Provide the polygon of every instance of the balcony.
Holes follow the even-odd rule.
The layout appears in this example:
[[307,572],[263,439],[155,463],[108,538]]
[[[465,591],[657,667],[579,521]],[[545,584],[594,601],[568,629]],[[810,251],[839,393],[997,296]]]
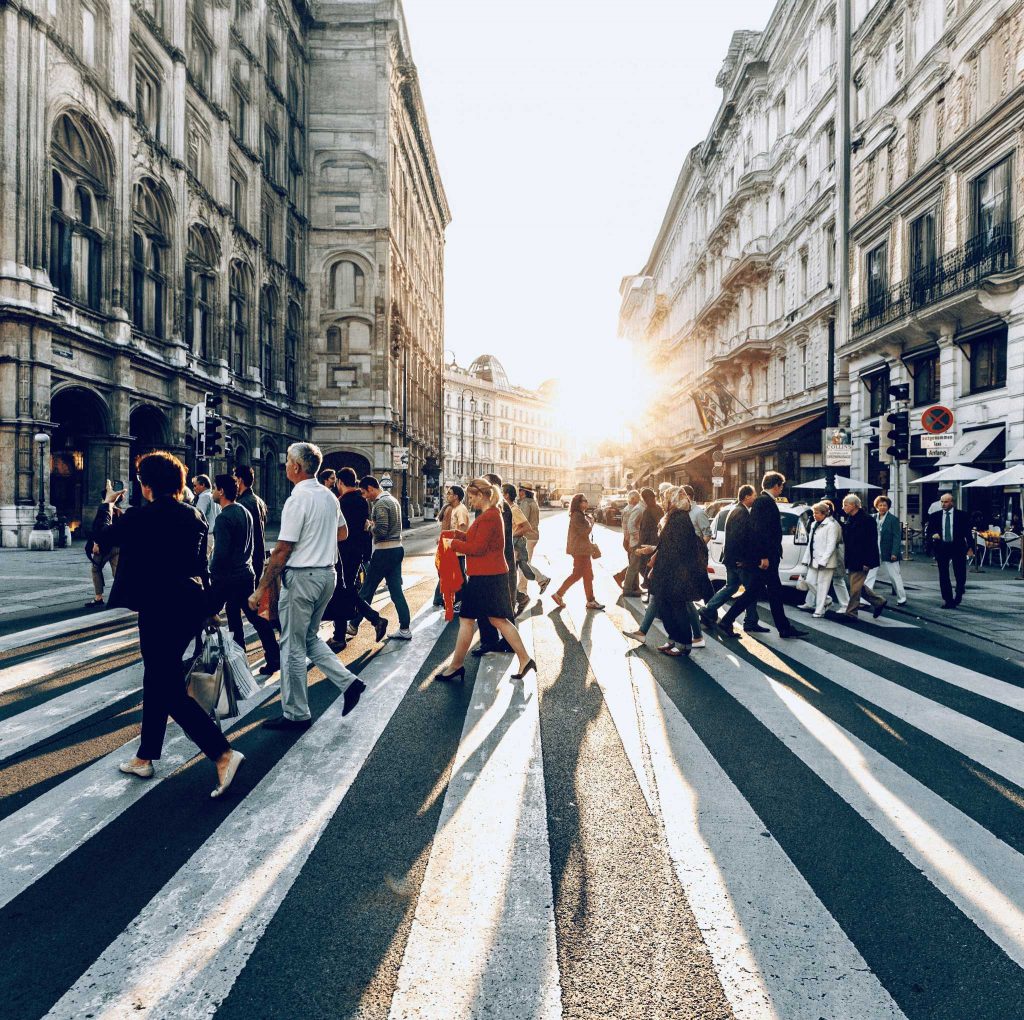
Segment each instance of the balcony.
[[1020,240],[1022,219],[1012,223],[1008,223],[989,233],[971,238],[963,245],[913,274],[900,284],[871,296],[868,301],[854,309],[851,318],[852,340],[859,340],[905,317],[977,288],[989,277],[1010,272],[1021,266]]
[[767,274],[769,267],[768,253],[769,249],[769,240],[767,236],[762,235],[751,238],[742,248],[738,257],[732,258],[727,266],[723,266],[723,270],[720,282],[720,289],[727,289],[743,281],[751,273],[755,274],[759,272]]
[[720,340],[709,360],[711,366],[717,366],[732,362],[737,363],[762,360],[768,355],[774,343],[769,337],[767,325],[755,325],[742,330],[729,338]]

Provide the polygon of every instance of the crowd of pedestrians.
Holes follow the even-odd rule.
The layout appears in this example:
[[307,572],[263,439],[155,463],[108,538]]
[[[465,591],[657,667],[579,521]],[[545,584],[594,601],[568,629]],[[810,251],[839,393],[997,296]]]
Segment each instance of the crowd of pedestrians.
[[[403,590],[404,547],[400,504],[371,474],[359,479],[352,468],[322,469],[322,454],[312,443],[289,446],[284,472],[292,484],[273,549],[267,550],[267,506],[255,491],[253,468],[239,464],[231,474],[195,475],[189,491],[183,462],[165,451],[145,455],[136,465],[143,505],[121,512],[123,493],[107,486],[88,547],[98,604],[103,604],[103,565],[115,570],[109,605],[137,611],[144,672],[142,733],[136,756],[119,766],[124,772],[148,779],[161,752],[169,716],[216,766],[215,798],[225,793],[244,758],[228,742],[215,722],[186,691],[183,674],[185,652],[225,611],[230,636],[245,649],[244,615],[263,644],[265,677],[280,672],[281,714],[262,723],[270,730],[306,730],[311,724],[306,673],[310,662],[344,693],[359,681],[337,656],[365,620],[373,627],[376,642],[385,640],[389,624],[371,605],[381,582],[386,586],[399,621],[392,639],[412,640],[410,609]],[[780,572],[784,534],[778,504],[787,479],[772,470],[763,477],[760,493],[744,484],[726,518],[722,558],[727,580],[716,594],[708,577],[711,522],[688,485],[629,491],[622,516],[622,543],[628,563],[613,577],[626,596],[642,596],[647,603],[644,619],[628,636],[643,642],[659,617],[668,637],[658,650],[673,658],[705,646],[704,629],[732,639],[741,615],[746,633],[768,632],[757,615],[758,602],[767,602],[776,629],[783,639],[805,636],[786,616]],[[438,557],[447,557],[448,571],[440,571],[434,605],[453,604],[460,626],[451,659],[435,680],[462,680],[475,629],[480,632],[476,655],[505,651],[518,656],[517,681],[536,668],[515,625],[528,603],[530,582],[543,594],[551,580],[535,563],[541,516],[533,487],[488,474],[445,492]],[[828,499],[814,504],[803,555],[805,600],[799,608],[821,619],[834,605],[855,619],[864,600],[877,618],[888,604],[873,588],[883,570],[900,605],[907,601],[900,568],[902,530],[887,496],[876,498],[872,516],[852,492],[842,500],[843,522]],[[963,597],[971,525],[946,493],[928,523],[946,606],[954,608]],[[578,493],[570,501],[565,549],[573,568],[551,597],[560,609],[570,588],[582,581],[588,611],[604,610],[595,593],[593,561],[600,556],[586,495]],[[328,643],[318,633],[323,618],[334,624]]]

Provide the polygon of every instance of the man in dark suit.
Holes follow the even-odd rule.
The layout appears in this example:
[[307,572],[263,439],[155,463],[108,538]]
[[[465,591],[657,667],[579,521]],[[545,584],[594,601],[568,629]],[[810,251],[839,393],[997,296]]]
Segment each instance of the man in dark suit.
[[336,491],[339,496],[342,514],[348,524],[348,538],[339,544],[339,557],[336,567],[338,574],[336,589],[324,617],[334,621],[334,636],[328,644],[335,652],[346,647],[346,636],[356,636],[360,619],[367,619],[375,629],[376,641],[381,641],[387,629],[387,621],[361,598],[357,578],[361,565],[369,561],[372,551],[372,537],[366,526],[369,515],[368,504],[359,487],[356,473],[352,467],[343,467],[337,472]]
[[750,509],[746,534],[747,560],[740,568],[741,579],[745,590],[723,617],[719,625],[727,636],[735,636],[733,624],[740,614],[763,598],[768,601],[775,625],[781,637],[792,638],[804,636],[806,632],[793,626],[785,615],[779,567],[782,559],[782,525],[777,503],[786,482],[785,476],[777,472],[767,472],[762,479],[762,492],[754,501]]
[[[737,494],[737,504],[729,514],[725,524],[725,537],[722,561],[727,573],[726,583],[707,603],[700,615],[701,620],[708,629],[718,624],[718,610],[736,594],[742,582],[741,571],[750,560],[747,535],[749,523],[749,510],[758,494],[752,485],[741,485]],[[768,632],[768,628],[760,626],[756,605],[752,603],[746,610],[744,630],[748,633],[757,632]]]
[[[954,609],[961,603],[966,586],[967,558],[973,557],[972,532],[969,518],[966,512],[955,509],[952,492],[944,492],[940,497],[941,509],[929,515],[926,530],[931,551],[938,565],[940,588],[943,600],[943,608]],[[952,566],[956,586],[954,594],[949,575],[950,564]]]

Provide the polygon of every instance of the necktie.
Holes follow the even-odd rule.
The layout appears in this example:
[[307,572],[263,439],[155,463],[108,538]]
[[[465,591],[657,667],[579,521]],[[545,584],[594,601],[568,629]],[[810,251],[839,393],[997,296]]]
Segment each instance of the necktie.
[[953,540],[952,529],[952,512],[949,510],[944,511],[944,541],[951,544]]

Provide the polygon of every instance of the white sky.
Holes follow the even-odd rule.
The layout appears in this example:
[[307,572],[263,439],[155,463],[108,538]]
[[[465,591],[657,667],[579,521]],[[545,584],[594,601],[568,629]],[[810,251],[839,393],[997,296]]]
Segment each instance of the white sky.
[[[687,150],[705,137],[722,95],[713,83],[735,29],[765,27],[775,0],[626,0],[403,0],[434,144],[453,215],[446,247],[446,346],[463,366],[482,353],[496,354],[514,383],[531,387],[557,376],[569,390],[582,375],[587,385],[574,396],[563,390],[574,413],[608,416],[616,359],[625,357],[625,345],[616,339],[620,278],[639,270],[647,258]],[[597,406],[586,407],[587,391]]]

